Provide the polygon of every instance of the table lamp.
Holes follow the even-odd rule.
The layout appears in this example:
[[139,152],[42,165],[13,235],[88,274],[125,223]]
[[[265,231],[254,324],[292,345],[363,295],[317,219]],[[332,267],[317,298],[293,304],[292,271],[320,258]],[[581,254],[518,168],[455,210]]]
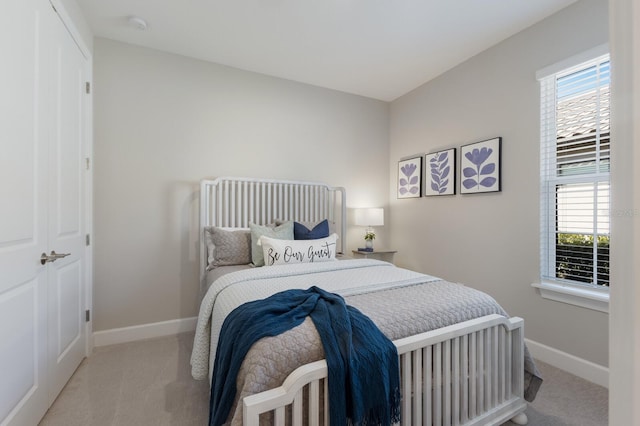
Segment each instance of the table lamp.
[[369,251],[373,251],[373,239],[375,239],[375,234],[373,230],[374,226],[384,226],[384,212],[383,208],[360,208],[355,210],[355,224],[358,226],[366,226],[367,228],[365,232],[365,241],[366,247]]

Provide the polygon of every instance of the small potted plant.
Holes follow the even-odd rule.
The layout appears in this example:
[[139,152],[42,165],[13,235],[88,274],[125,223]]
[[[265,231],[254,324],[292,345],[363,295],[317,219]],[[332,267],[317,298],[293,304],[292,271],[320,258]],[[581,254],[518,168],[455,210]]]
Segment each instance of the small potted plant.
[[375,238],[376,237],[374,232],[370,230],[369,230],[367,231],[366,231],[364,239],[365,239],[365,246],[368,248],[372,249],[373,247],[373,241]]

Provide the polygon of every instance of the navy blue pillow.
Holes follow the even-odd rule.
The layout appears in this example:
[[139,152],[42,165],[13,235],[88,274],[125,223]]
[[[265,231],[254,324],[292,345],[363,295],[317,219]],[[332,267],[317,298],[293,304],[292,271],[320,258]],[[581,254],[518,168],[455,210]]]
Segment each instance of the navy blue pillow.
[[329,224],[327,218],[319,223],[310,230],[304,225],[298,222],[294,222],[294,240],[310,240],[322,238],[325,238],[329,236]]

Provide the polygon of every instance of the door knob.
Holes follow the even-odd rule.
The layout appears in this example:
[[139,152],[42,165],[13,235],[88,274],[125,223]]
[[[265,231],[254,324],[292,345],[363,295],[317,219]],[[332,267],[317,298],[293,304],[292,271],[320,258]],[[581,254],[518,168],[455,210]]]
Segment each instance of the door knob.
[[44,265],[49,262],[54,262],[58,259],[64,258],[65,257],[71,255],[71,253],[67,253],[59,254],[52,250],[50,255],[46,255],[46,253],[42,253],[40,260],[41,264]]

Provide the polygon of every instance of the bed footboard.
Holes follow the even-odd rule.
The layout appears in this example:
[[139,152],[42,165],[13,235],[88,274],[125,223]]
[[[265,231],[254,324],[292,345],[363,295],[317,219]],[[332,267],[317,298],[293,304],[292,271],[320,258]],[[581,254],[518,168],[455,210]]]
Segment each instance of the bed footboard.
[[[524,349],[523,320],[516,317],[508,319],[499,315],[490,315],[395,341],[400,359],[403,425],[497,425],[517,416],[518,424],[526,424],[524,392]],[[328,404],[324,404],[327,387],[327,368],[325,360],[321,360],[300,367],[290,374],[280,387],[243,398],[243,423],[248,426],[258,426],[261,414],[272,413],[275,425],[311,425],[328,424]]]

